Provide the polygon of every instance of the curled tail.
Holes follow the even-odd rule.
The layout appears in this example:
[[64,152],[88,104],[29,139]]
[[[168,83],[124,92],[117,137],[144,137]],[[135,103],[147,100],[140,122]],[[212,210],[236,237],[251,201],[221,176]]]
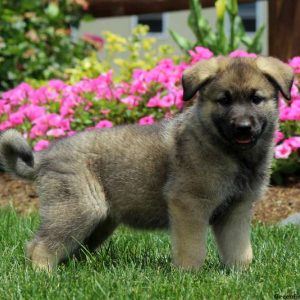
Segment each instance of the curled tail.
[[32,150],[26,141],[21,134],[17,131],[13,129],[8,130],[0,134],[0,161],[3,166],[5,171],[24,179],[33,180],[35,176],[34,161],[34,156]]

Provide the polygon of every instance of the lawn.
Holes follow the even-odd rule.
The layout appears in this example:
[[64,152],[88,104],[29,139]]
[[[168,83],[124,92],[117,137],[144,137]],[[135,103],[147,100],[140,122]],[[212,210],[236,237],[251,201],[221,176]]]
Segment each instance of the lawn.
[[231,270],[223,268],[219,262],[215,246],[210,234],[207,259],[203,269],[198,272],[187,272],[174,268],[171,263],[169,235],[165,232],[149,232],[135,231],[125,228],[118,229],[111,239],[94,255],[87,253],[87,258],[83,261],[72,260],[67,264],[61,266],[51,274],[33,271],[24,254],[24,244],[26,240],[30,239],[38,224],[38,217],[36,213],[22,218],[11,209],[1,209],[0,214],[0,249],[1,253],[0,268],[0,299],[7,299],[180,299],[270,299],[289,296],[296,296],[300,299],[300,233],[299,228],[291,226],[283,228],[258,224],[253,226],[252,236],[255,259],[250,268],[246,271]]

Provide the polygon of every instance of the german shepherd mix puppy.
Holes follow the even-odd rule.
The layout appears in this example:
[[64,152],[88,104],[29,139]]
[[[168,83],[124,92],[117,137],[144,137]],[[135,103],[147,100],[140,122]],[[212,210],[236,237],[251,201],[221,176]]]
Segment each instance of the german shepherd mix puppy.
[[176,265],[188,269],[198,269],[204,262],[206,250],[206,238],[208,226],[212,226],[222,262],[229,266],[246,266],[252,261],[252,250],[250,240],[250,221],[253,202],[260,197],[268,185],[273,148],[273,138],[278,116],[278,90],[289,100],[293,73],[288,66],[274,58],[259,57],[255,58],[231,58],[219,57],[197,63],[185,71],[183,78],[184,100],[190,100],[200,91],[196,101],[192,106],[172,119],[152,126],[131,125],[80,133],[53,143],[47,150],[34,153],[20,134],[14,130],[3,132],[0,139],[0,155],[6,170],[20,177],[34,181],[41,201],[41,225],[34,239],[28,243],[27,252],[35,268],[50,270],[78,250],[80,244],[93,251],[109,237],[119,224],[125,224],[136,228],[151,229],[170,226],[174,261]]

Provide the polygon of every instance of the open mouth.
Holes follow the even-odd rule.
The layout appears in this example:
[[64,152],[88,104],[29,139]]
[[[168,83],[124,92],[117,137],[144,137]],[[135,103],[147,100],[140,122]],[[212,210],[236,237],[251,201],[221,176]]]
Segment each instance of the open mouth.
[[252,135],[246,134],[236,134],[234,138],[235,142],[239,145],[249,145],[253,143],[254,141],[254,139]]
[[244,145],[251,144],[253,141],[252,137],[236,137],[235,140],[236,143],[239,144]]
[[260,134],[254,131],[247,131],[243,132],[239,131],[240,132],[234,132],[226,130],[227,128],[224,129],[218,122],[216,126],[218,130],[221,137],[228,143],[234,146],[234,145],[238,148],[243,150],[244,149],[248,149],[254,146],[258,140],[263,130],[261,130]]

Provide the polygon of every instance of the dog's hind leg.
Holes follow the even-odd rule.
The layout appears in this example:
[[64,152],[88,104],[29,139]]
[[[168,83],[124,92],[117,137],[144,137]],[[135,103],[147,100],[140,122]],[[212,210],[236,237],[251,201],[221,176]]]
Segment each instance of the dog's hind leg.
[[[54,176],[48,177],[40,180],[40,187],[39,192],[42,198],[41,213],[41,225],[34,239],[28,243],[27,252],[29,257],[32,261],[33,267],[36,269],[52,270],[60,262],[71,256],[85,241],[89,237],[97,230],[98,225],[107,219],[108,211],[108,206],[102,189],[98,182],[89,182],[85,184],[78,184],[78,179],[59,174]],[[42,181],[47,179],[47,184]]]
[[85,240],[84,242],[84,246],[90,251],[95,251],[97,248],[101,246],[104,241],[111,235],[117,226],[116,222],[110,217],[108,216],[104,221],[100,221],[99,223],[92,232]]

